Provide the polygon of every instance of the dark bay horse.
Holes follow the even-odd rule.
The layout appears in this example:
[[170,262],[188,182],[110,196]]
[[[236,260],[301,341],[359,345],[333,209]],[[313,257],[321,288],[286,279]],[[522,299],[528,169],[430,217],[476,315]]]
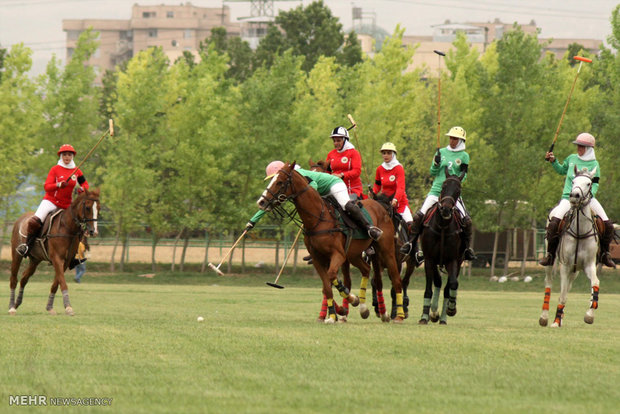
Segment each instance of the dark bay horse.
[[[403,293],[403,306],[406,319],[408,316],[408,310],[409,298],[407,294],[407,290],[412,274],[417,266],[416,261],[413,255],[406,256],[400,253],[400,249],[409,239],[407,226],[405,222],[395,210],[391,203],[393,196],[388,196],[383,193],[373,194],[372,192],[371,197],[380,203],[386,210],[390,216],[394,225],[395,231],[395,242],[396,254],[399,271],[402,275],[402,269],[403,263],[406,263],[406,269],[405,274],[401,278]],[[392,298],[392,318],[396,311],[395,292],[392,290],[391,294]]]
[[17,284],[17,276],[23,257],[16,252],[16,248],[19,244],[24,242],[24,225],[34,213],[30,212],[23,214],[14,224],[11,238],[12,254],[10,285],[10,293],[9,314],[14,315],[22,302],[25,286],[41,261],[47,261],[53,265],[55,273],[46,309],[50,314],[54,314],[53,305],[55,295],[60,284],[66,315],[74,316],[74,311],[70,304],[64,273],[77,252],[79,242],[86,232],[90,236],[97,235],[97,218],[100,207],[99,201],[100,191],[98,189],[91,191],[85,190],[75,198],[68,209],[61,210],[57,213],[51,212],[46,219],[41,229],[42,236],[37,239],[28,253],[29,263],[22,275],[20,282],[20,289],[16,300],[15,291]]
[[[423,312],[419,324],[428,324],[430,309],[430,318],[433,323],[439,320],[441,324],[447,324],[447,316],[456,316],[456,299],[458,287],[458,277],[463,260],[464,246],[461,240],[461,228],[459,223],[460,215],[455,205],[461,194],[461,183],[464,173],[459,176],[451,174],[446,166],[446,178],[442,186],[438,202],[427,213],[424,219],[424,227],[421,234],[421,244],[425,259],[424,263],[426,282],[424,295]],[[448,275],[448,280],[444,289],[444,297],[441,315],[438,314],[438,305],[442,282],[439,272],[440,267],[444,268]]]
[[[306,179],[294,169],[295,162],[285,164],[272,179],[267,188],[257,202],[261,209],[268,211],[289,200],[294,203],[304,227],[304,242],[313,259],[313,264],[323,281],[323,293],[327,299],[329,314],[324,323],[334,323],[336,319],[336,312],[333,299],[332,285],[337,288],[341,296],[354,306],[361,303],[360,310],[361,315],[368,312],[365,302],[365,293],[370,267],[363,259],[362,253],[372,244],[377,252],[376,256],[387,269],[396,292],[399,309],[394,322],[400,323],[405,319],[402,307],[402,291],[400,277],[396,263],[393,238],[394,230],[391,220],[384,208],[373,200],[365,200],[361,202],[371,216],[373,223],[383,231],[383,235],[376,243],[369,239],[350,239],[348,249],[346,236],[340,228],[332,207],[326,204],[318,192],[311,187]],[[359,299],[346,288],[338,278],[338,271],[347,260],[362,272],[362,280]],[[380,273],[377,281],[377,270],[374,274],[374,283],[380,290],[382,286]],[[382,320],[388,322],[390,318],[383,304]]]

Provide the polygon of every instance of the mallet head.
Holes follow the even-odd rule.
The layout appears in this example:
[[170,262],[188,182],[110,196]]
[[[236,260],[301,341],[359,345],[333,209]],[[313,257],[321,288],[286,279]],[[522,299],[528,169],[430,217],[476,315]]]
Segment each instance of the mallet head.
[[592,61],[592,59],[587,58],[579,56],[574,56],[573,59],[576,60],[588,63],[591,63]]
[[270,282],[266,282],[266,284],[275,288],[280,289],[284,289],[284,286],[279,285],[275,283]]
[[434,54],[435,53],[441,56],[445,56],[445,53],[441,51],[437,50],[434,50]]
[[209,267],[221,276],[224,276],[224,274],[223,272],[219,270],[219,268],[214,265],[210,262],[208,263],[208,267]]

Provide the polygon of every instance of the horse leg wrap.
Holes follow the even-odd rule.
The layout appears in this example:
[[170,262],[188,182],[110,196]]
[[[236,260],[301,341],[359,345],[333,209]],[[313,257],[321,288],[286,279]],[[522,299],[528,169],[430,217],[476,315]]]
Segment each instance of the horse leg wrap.
[[16,300],[15,306],[16,304],[16,308],[20,306],[23,300],[24,288],[22,287],[21,286]]
[[400,293],[396,293],[396,306],[397,312],[396,310],[397,317],[400,317],[404,319],[405,316],[403,308],[403,296],[402,292]]
[[591,297],[590,308],[593,309],[597,309],[598,307],[598,300],[599,290],[599,286],[593,286],[592,289],[591,293]]
[[46,308],[47,311],[49,311],[53,309],[53,303],[55,298],[55,294],[51,293],[50,294],[48,298],[48,302]]
[[350,293],[349,291],[343,284],[340,280],[336,279],[335,278],[332,282],[333,286],[335,286],[339,292],[340,296],[343,298],[348,298]]
[[9,309],[15,308],[15,289],[11,289],[10,292],[10,296]]
[[554,323],[558,324],[558,326],[561,326],[562,320],[564,315],[564,311],[565,305],[559,304],[558,305],[556,311],[555,320],[554,318]]
[[431,299],[429,298],[424,298],[423,305],[423,310],[422,319],[428,320],[429,318],[430,309],[431,305]]
[[440,293],[441,293],[441,287],[434,287],[433,292],[431,304],[431,308],[433,311],[437,311],[438,309]]
[[542,309],[548,311],[549,309],[549,305],[551,292],[551,288],[547,287],[548,288],[545,288],[544,300]]
[[327,315],[327,299],[325,295],[323,297],[320,313],[319,316],[320,319],[325,319]]
[[65,291],[62,291],[63,300],[63,304],[65,308],[70,307],[71,305],[69,299],[68,290],[63,290]]
[[360,303],[365,303],[366,301],[366,293],[368,281],[368,277],[362,277],[360,285],[360,291],[359,295]]
[[329,310],[329,317],[333,320],[335,321],[336,319],[336,312],[333,299],[329,299],[328,297],[327,302],[327,306]]
[[377,291],[377,300],[379,313],[382,315],[386,313],[386,308],[382,291]]
[[456,306],[456,304],[457,290],[454,290],[450,289],[449,292],[449,297],[448,306],[450,309],[454,309]]
[[348,315],[349,313],[349,302],[347,298],[343,298],[342,307],[345,313],[345,315]]

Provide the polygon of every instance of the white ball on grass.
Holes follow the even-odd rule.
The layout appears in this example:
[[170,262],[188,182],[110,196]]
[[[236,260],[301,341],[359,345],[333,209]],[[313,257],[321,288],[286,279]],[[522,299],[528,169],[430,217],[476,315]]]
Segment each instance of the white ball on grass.
[[493,282],[497,282],[499,278],[496,276],[491,276],[489,280],[489,281]]
[[526,283],[529,283],[534,279],[530,276],[526,276],[523,281]]
[[198,322],[203,322],[204,320],[205,319],[201,316],[198,316],[197,319]]
[[508,280],[506,276],[501,276],[498,280],[499,283],[504,283]]

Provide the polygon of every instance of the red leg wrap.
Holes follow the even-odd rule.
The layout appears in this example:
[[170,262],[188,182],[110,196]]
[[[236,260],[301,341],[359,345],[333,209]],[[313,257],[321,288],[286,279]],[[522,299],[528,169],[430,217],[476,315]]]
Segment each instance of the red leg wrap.
[[550,288],[546,288],[545,291],[543,307],[542,309],[545,310],[549,310],[549,306],[551,290]]
[[386,313],[386,308],[382,291],[377,291],[377,298],[379,311],[382,315]]
[[321,310],[319,316],[319,318],[324,319],[327,315],[327,300],[325,296],[323,296],[323,302],[322,300]]

